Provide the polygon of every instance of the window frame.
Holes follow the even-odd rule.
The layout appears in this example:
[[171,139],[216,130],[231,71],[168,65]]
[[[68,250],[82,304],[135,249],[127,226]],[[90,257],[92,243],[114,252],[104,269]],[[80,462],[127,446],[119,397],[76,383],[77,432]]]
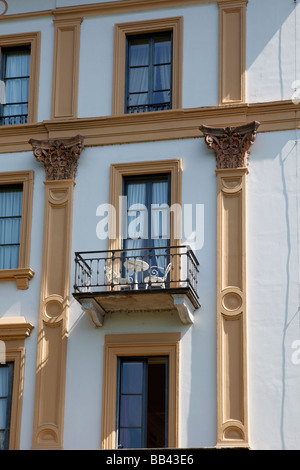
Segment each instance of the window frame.
[[21,229],[20,241],[19,264],[17,268],[13,269],[0,269],[0,281],[16,281],[17,288],[23,290],[29,288],[29,280],[34,276],[34,272],[30,267],[31,232],[32,218],[34,173],[34,171],[31,170],[27,171],[0,173],[0,186],[18,185],[23,184],[23,199],[22,206]]
[[14,371],[12,395],[10,425],[9,448],[11,450],[18,450],[20,446],[22,411],[24,380],[25,356],[25,339],[29,337],[33,328],[33,324],[26,322],[25,317],[5,317],[0,319],[0,341],[4,341],[5,345],[5,362],[14,362]]
[[[127,36],[132,36],[146,34],[154,34],[162,32],[172,32],[173,42],[172,48],[173,52],[172,59],[172,96],[171,109],[182,109],[182,80],[183,58],[183,17],[175,17],[171,18],[166,18],[118,24],[115,24],[114,35],[114,69],[113,92],[113,100],[112,111],[113,115],[125,115],[125,104],[126,62]],[[156,113],[162,111],[150,111]],[[145,113],[137,113],[143,115]]]
[[[172,81],[173,59],[173,35],[172,31],[167,31],[163,32],[135,35],[126,35],[126,58],[125,81],[125,93],[124,114],[135,114],[127,109],[130,107],[128,100],[130,94],[143,94],[146,92],[140,92],[130,93],[130,69],[135,67],[130,65],[131,46],[132,46],[135,40],[141,40],[148,41],[148,65],[143,66],[147,68],[148,84],[147,95],[151,98],[147,104],[143,105],[136,105],[137,106],[143,106],[148,107],[151,109],[137,112],[147,112],[156,111],[150,107],[157,106],[153,99],[156,92],[154,80],[155,74],[155,67],[159,66],[155,62],[155,55],[154,53],[156,41],[165,37],[169,36],[171,51],[171,62],[167,64],[171,66],[170,87],[170,99],[167,110],[172,108],[172,90],[173,86]],[[135,104],[131,106],[135,107]]]
[[[149,412],[149,365],[151,368],[151,363],[160,360],[157,364],[162,364],[164,359],[164,369],[165,380],[163,389],[164,403],[164,421],[165,425],[164,432],[164,445],[159,446],[161,448],[166,448],[168,440],[168,413],[169,391],[169,360],[168,356],[141,356],[127,357],[119,356],[118,359],[117,406],[116,414],[117,420],[116,428],[117,432],[116,436],[117,444],[117,449],[122,448],[126,449],[131,448],[120,446],[120,434],[122,428],[132,429],[136,426],[121,426],[122,404],[122,397],[127,396],[132,396],[136,395],[141,398],[141,425],[137,427],[141,429],[141,440],[147,443],[150,434],[148,426]],[[124,392],[122,390],[123,380],[122,382],[123,371],[122,367],[124,363],[138,363],[142,365],[142,390],[136,393]],[[156,391],[158,387],[157,380],[155,380],[155,387]],[[158,446],[150,446],[153,448],[158,448]],[[141,448],[147,448],[147,446]]]
[[[8,387],[7,404],[7,406],[6,415],[6,425],[4,429],[5,433],[6,432],[8,428],[8,435],[10,438],[11,428],[11,417],[12,405],[13,387],[14,373],[15,375],[14,368],[14,361],[8,361],[3,365],[7,366],[12,365],[12,372],[11,383],[9,380]],[[4,451],[9,449],[9,437],[8,440],[8,447],[4,447]],[[3,366],[1,363],[0,365],[0,371]],[[1,404],[1,399],[5,397],[0,397],[0,402]],[[8,419],[9,417],[9,423],[7,423]]]
[[[30,69],[28,76],[13,77],[9,77],[6,75],[7,71],[7,61],[9,56],[9,52],[26,52],[30,57],[31,62],[31,50],[30,46],[26,45],[21,45],[23,46],[3,47],[1,49],[1,56],[0,60],[1,64],[0,69],[0,79],[4,82],[9,80],[22,79],[28,79],[28,100],[25,102],[18,102],[14,104],[18,105],[27,105],[27,114],[9,115],[3,114],[4,107],[8,105],[12,105],[15,103],[10,103],[0,104],[0,120],[8,120],[12,117],[16,118],[26,116],[26,124],[28,121],[28,113],[29,97]],[[6,125],[14,125],[12,124],[1,124],[1,126]]]
[[[39,85],[40,63],[41,37],[41,32],[31,32],[27,33],[8,35],[0,36],[0,71],[1,69],[1,64],[2,48],[6,49],[11,47],[13,48],[25,46],[30,46],[30,74],[29,85],[28,108],[28,117],[27,124],[34,123],[38,121],[38,101]],[[11,124],[0,126],[1,127],[25,125],[25,124]]]
[[[162,181],[168,183],[168,206],[171,206],[171,173],[158,173],[156,174],[152,174],[124,176],[123,179],[123,195],[128,197],[128,185],[132,183],[136,182],[140,185],[142,183],[146,185],[146,206],[148,213],[148,223],[147,240],[151,240],[152,228],[152,221],[151,204],[152,204],[150,187],[152,189],[152,184],[157,181],[157,182]],[[154,248],[153,243],[147,243],[145,243],[149,246],[143,246],[143,248]],[[166,239],[164,238],[166,241],[165,245],[168,246],[170,245],[170,238]],[[127,232],[127,237],[123,241],[125,247],[125,240],[132,240],[128,236]],[[127,212],[127,219],[128,217],[128,210]]]
[[101,449],[113,449],[117,448],[117,425],[116,421],[117,411],[118,364],[119,357],[142,357],[167,356],[169,361],[169,392],[168,415],[168,448],[179,448],[179,379],[180,347],[181,333],[155,333],[153,334],[141,334],[105,335],[104,356],[103,385],[102,418],[102,428]]

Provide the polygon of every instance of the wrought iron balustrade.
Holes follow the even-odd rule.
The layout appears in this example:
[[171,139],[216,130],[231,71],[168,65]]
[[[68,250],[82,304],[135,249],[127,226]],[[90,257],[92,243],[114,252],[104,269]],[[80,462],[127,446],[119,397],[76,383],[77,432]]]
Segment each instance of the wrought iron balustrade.
[[154,111],[170,110],[171,108],[171,104],[170,102],[167,102],[163,103],[152,104],[134,105],[128,105],[127,108],[127,113],[131,114],[134,113],[138,113]]
[[110,291],[142,291],[168,289],[188,288],[196,298],[198,298],[197,289],[198,260],[189,246],[168,246],[153,248],[101,251],[81,252],[75,252],[75,281],[74,285],[75,293],[88,293]]
[[28,123],[28,115],[26,114],[18,114],[16,115],[0,116],[0,125],[7,125],[24,124]]

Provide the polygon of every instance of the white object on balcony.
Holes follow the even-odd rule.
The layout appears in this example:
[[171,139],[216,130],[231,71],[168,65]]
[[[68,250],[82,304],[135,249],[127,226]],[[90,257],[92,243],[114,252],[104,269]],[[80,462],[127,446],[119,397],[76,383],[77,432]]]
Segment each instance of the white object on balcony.
[[[150,277],[146,277],[144,280],[147,286],[147,289],[149,285],[154,287],[158,287],[165,288],[165,282],[170,271],[173,263],[169,263],[166,269],[164,271],[164,268],[156,266],[151,267],[151,272]],[[159,275],[160,270],[161,272],[165,271],[164,272],[163,276],[159,276]]]
[[130,277],[126,278],[121,277],[119,274],[114,271],[113,270],[111,267],[106,266],[104,269],[106,276],[107,284],[111,284],[123,286],[129,286],[132,284],[132,280]]

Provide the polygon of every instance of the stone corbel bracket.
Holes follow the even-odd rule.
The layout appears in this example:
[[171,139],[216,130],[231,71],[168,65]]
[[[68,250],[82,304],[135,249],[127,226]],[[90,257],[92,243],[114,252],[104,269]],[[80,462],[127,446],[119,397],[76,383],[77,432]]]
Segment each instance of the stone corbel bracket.
[[202,125],[200,129],[204,136],[207,146],[215,151],[217,165],[217,169],[231,169],[248,167],[248,163],[250,152],[250,148],[256,139],[257,130],[260,124],[257,120],[243,126],[220,128],[215,128]]
[[48,181],[67,180],[65,179],[75,180],[79,158],[84,147],[84,137],[79,135],[75,136],[76,137],[57,140],[47,140],[43,141],[32,139],[29,142],[32,147],[34,155],[38,161],[44,163],[46,175],[46,180]]
[[82,299],[80,303],[83,310],[86,314],[89,320],[93,327],[98,328],[103,326],[104,322],[105,312],[95,300],[91,298],[86,298],[88,299]]

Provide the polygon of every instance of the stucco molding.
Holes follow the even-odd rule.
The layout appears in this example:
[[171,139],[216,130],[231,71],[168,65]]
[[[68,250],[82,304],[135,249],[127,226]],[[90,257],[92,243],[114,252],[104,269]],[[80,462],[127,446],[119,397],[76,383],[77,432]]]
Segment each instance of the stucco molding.
[[[9,20],[39,17],[52,15],[58,18],[68,18],[80,15],[85,18],[86,17],[105,15],[125,13],[148,11],[160,9],[182,7],[182,0],[115,0],[113,1],[108,1],[92,4],[62,7],[37,11],[13,14],[0,15],[0,20]],[[214,3],[217,4],[227,3],[229,0],[185,0],[185,6],[189,6]],[[238,4],[247,0],[230,0],[230,3]]]
[[53,140],[39,141],[31,138],[29,142],[32,146],[33,152],[38,162],[44,163],[46,175],[46,180],[50,181],[65,180],[75,180],[79,158],[84,147],[84,138],[79,135],[75,137],[59,140]]
[[5,15],[5,12],[6,14],[8,8],[8,4],[7,4],[6,0],[0,0],[0,16]]
[[202,125],[199,129],[204,133],[205,142],[209,148],[214,150],[215,152],[217,163],[217,169],[226,169],[243,168],[248,167],[248,162],[250,154],[250,148],[255,140],[258,128],[260,124],[257,120],[251,123],[243,126],[220,128],[214,128]]

